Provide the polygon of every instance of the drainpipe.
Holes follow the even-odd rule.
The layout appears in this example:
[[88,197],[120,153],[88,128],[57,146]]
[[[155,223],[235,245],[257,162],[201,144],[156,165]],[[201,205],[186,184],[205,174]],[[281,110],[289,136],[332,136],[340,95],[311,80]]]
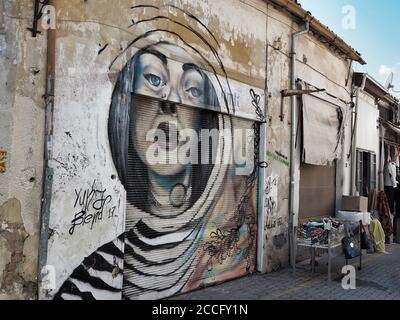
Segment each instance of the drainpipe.
[[[265,234],[265,228],[264,230],[265,222],[265,178],[266,166],[262,165],[258,169],[259,176],[258,181],[258,225],[257,248],[257,270],[262,273],[265,272],[264,254]],[[265,122],[260,124],[259,157],[259,163],[264,164],[266,163],[266,155],[267,133],[267,126]]]
[[[260,123],[259,132],[260,135],[259,140],[259,164],[254,164],[258,166],[258,188],[257,211],[257,215],[258,219],[257,224],[258,229],[257,232],[257,271],[263,274],[266,270],[266,266],[264,252],[266,237],[266,230],[265,226],[266,222],[265,207],[265,194],[266,174],[267,166],[266,162],[267,138],[267,123],[266,123],[268,115],[268,76],[267,78],[268,70],[268,63],[266,63],[265,68],[264,100],[264,122]],[[266,44],[266,61],[268,61],[268,44]],[[266,30],[268,30],[268,17],[265,23]]]
[[360,89],[358,88],[357,87],[356,91],[355,112],[354,110],[353,135],[352,147],[351,158],[351,194],[352,196],[356,196],[357,189],[356,186],[356,169],[357,165],[356,160],[357,138],[357,131],[358,117],[359,97],[359,93]]
[[352,150],[351,151],[351,194],[352,196],[356,196],[357,189],[356,186],[356,170],[357,166],[356,159],[357,141],[358,123],[359,98],[360,90],[364,90],[365,85],[367,76],[367,74],[364,74],[363,80],[361,85],[362,86],[356,89],[356,93],[355,110],[353,114],[354,119],[353,124]]
[[[378,185],[379,191],[384,191],[384,174],[383,176],[385,160],[384,143],[385,132],[386,130],[382,123],[381,122],[379,131],[380,133],[380,139],[381,145],[379,161],[379,167],[378,171],[379,183]],[[379,104],[378,107],[379,109]]]
[[[295,168],[296,140],[297,126],[296,122],[297,116],[297,96],[291,96],[291,138],[290,161],[290,184],[289,207],[289,257],[290,265],[295,269],[295,247],[296,231],[297,221],[294,221],[295,214],[294,209],[295,182]],[[309,32],[309,22],[305,22],[305,29],[301,31],[293,33],[291,36],[291,89],[294,90],[296,89],[296,73],[297,43],[296,41],[298,36],[305,34]]]
[[[43,269],[47,263],[47,252],[49,233],[49,227],[50,209],[53,175],[53,168],[49,167],[49,163],[52,159],[53,143],[53,121],[54,99],[55,72],[56,58],[56,30],[51,28],[47,30],[47,71],[45,103],[46,103],[45,116],[45,137],[44,160],[44,170],[43,185],[40,230],[39,257],[38,266],[39,300],[41,296],[41,283],[45,274],[42,274]],[[50,0],[48,5],[55,6],[55,0]]]

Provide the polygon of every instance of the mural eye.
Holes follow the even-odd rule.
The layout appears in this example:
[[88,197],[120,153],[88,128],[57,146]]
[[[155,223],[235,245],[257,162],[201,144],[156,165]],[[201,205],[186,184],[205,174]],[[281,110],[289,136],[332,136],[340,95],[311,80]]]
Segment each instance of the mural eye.
[[198,88],[196,87],[192,87],[186,90],[186,91],[190,93],[193,97],[197,98],[201,96],[202,95],[202,91]]
[[160,87],[163,83],[162,79],[158,76],[154,74],[150,73],[149,74],[145,74],[144,76],[149,83],[153,86],[156,87]]

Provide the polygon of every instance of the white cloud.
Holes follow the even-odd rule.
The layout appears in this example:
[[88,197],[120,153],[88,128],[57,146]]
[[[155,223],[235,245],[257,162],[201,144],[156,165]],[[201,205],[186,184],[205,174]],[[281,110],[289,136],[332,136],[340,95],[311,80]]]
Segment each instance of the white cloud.
[[400,68],[400,63],[398,63],[392,66],[388,66],[384,64],[380,65],[379,72],[380,75],[384,76],[388,76],[391,72],[396,73]]
[[395,71],[395,67],[390,67],[385,65],[381,65],[379,69],[379,73],[380,75],[387,76],[392,72],[394,73]]

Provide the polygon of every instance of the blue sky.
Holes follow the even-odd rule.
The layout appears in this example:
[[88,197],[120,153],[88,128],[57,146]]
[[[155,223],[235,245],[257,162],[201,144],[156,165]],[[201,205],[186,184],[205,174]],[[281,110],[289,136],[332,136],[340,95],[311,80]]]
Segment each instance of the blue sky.
[[[400,0],[299,0],[303,8],[309,11],[319,20],[326,25],[336,33],[350,45],[361,53],[368,65],[362,66],[357,63],[355,65],[355,71],[367,72],[382,84],[384,84],[390,72],[394,72],[394,90],[400,91]],[[342,22],[344,18],[352,16],[351,12],[354,12],[355,21],[355,25],[349,24],[345,27]],[[346,6],[351,6],[356,10],[343,13]],[[391,94],[400,97],[400,94],[391,90]]]

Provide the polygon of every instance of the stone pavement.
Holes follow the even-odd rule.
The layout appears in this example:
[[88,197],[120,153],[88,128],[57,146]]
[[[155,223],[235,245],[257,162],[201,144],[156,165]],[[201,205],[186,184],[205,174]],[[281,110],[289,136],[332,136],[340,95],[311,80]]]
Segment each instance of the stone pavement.
[[[314,273],[311,272],[309,263],[297,267],[295,275],[290,268],[267,274],[255,274],[231,281],[171,298],[175,300],[400,300],[400,244],[387,245],[388,254],[363,254],[363,270],[357,270],[356,290],[344,290],[341,285],[341,269],[345,262],[343,256],[336,257],[333,261],[332,276],[332,282],[328,284],[327,269],[324,257],[320,258]],[[358,260],[354,259],[351,264],[358,267]]]

